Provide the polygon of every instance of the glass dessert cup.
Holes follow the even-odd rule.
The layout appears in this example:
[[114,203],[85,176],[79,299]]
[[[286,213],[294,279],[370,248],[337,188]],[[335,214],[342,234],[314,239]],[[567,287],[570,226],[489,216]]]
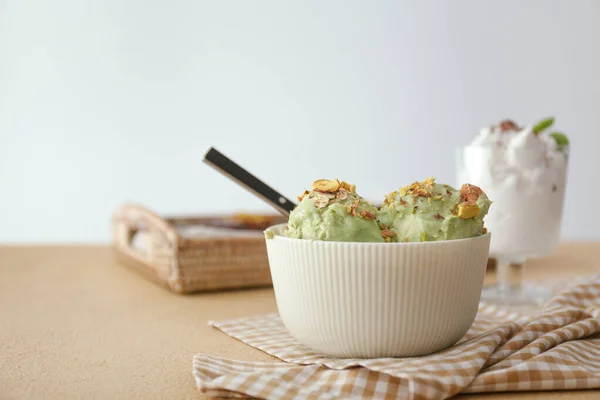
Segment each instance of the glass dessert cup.
[[470,182],[481,187],[493,202],[486,220],[486,227],[491,234],[490,257],[496,258],[496,284],[484,287],[482,294],[482,301],[493,304],[514,305],[525,305],[542,304],[555,293],[549,288],[542,285],[523,282],[522,271],[526,260],[553,254],[556,250],[560,238],[560,234],[567,172],[567,149],[563,149],[565,161],[559,162],[547,159],[538,165],[527,164],[522,166],[508,165],[495,157],[496,149],[486,146],[471,145],[457,149],[457,182]]

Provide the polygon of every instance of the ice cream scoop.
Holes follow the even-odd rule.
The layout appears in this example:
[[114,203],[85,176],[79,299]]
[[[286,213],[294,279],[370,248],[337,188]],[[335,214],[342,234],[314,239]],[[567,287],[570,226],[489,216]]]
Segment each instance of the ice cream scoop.
[[382,231],[377,221],[378,210],[370,203],[358,195],[354,186],[336,179],[332,180],[321,179],[314,182],[310,191],[306,191],[297,199],[301,202],[290,214],[289,220],[284,235],[291,238],[307,239],[329,241],[356,242],[384,242]]
[[483,219],[492,203],[481,189],[474,185],[464,184],[459,191],[450,186],[436,183],[434,178],[429,178],[422,182],[416,182],[387,195],[383,205],[378,214],[378,218],[384,233],[389,233],[387,241],[422,242],[470,238],[484,234],[485,230]]

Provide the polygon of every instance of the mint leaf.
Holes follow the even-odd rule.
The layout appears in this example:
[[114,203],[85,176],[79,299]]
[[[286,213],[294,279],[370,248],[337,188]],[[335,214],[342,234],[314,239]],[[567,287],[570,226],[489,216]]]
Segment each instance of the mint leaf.
[[554,124],[555,120],[555,118],[553,117],[549,117],[537,123],[532,129],[535,134],[539,134],[540,133],[544,130],[550,127]]
[[556,142],[559,149],[561,149],[568,145],[569,145],[569,141],[566,135],[560,132],[552,132],[554,133],[550,133],[550,135]]

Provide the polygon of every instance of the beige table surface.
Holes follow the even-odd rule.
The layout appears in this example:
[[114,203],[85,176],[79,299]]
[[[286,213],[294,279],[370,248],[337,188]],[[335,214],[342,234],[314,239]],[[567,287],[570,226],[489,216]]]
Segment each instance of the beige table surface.
[[[64,246],[60,247],[0,247],[0,399],[71,399],[75,398],[104,399],[170,399],[203,398],[196,390],[191,371],[192,355],[199,352],[246,360],[269,360],[268,356],[207,326],[207,320],[233,318],[276,311],[272,289],[180,296],[169,293],[114,262],[111,249],[107,247],[92,247]],[[526,277],[532,279],[564,279],[578,275],[588,275],[600,269],[600,243],[562,245],[557,256],[533,262],[526,267]],[[600,399],[599,391],[570,391],[566,392],[551,392],[457,396],[462,399],[497,399],[514,398],[537,399]]]

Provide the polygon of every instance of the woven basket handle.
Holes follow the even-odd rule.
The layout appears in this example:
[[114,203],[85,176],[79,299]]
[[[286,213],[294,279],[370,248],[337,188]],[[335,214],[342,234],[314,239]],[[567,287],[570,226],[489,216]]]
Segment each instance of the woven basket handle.
[[179,235],[173,226],[168,222],[155,213],[144,207],[136,204],[124,204],[114,212],[112,225],[115,244],[121,250],[142,261],[151,261],[153,257],[152,251],[143,252],[133,246],[133,238],[137,232],[142,232],[163,238],[168,246],[173,249],[177,249],[180,239]]

